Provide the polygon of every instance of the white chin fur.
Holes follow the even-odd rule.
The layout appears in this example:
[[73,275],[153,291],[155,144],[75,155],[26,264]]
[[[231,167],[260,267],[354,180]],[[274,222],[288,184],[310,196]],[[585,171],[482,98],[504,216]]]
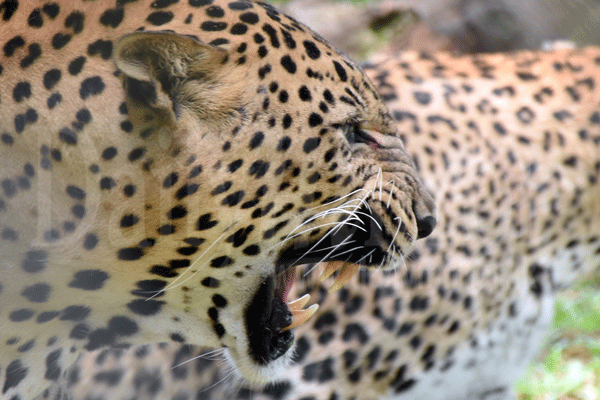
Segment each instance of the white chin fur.
[[267,384],[276,381],[282,377],[291,364],[293,355],[295,350],[293,345],[284,355],[265,366],[258,365],[251,360],[247,353],[247,351],[241,354],[234,350],[229,348],[225,350],[224,354],[228,362],[235,367],[235,372],[236,378],[243,381],[247,384],[254,388],[259,388],[263,387]]

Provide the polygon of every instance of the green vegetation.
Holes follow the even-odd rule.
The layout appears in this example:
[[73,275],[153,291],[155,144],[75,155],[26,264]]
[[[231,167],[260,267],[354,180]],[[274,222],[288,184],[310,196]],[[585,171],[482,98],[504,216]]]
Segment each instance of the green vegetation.
[[582,400],[600,400],[600,279],[585,284],[562,297],[557,302],[554,323],[554,332],[551,337],[551,343],[546,353],[542,355],[542,361],[538,362],[531,366],[527,374],[518,383],[516,388],[519,393],[518,400],[569,400],[573,399]]

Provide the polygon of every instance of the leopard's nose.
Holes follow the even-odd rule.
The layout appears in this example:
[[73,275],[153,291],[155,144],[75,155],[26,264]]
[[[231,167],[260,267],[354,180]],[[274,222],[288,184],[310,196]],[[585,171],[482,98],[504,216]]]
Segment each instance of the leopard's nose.
[[419,239],[424,238],[430,235],[435,227],[437,222],[437,220],[434,216],[430,215],[423,218],[417,218],[417,222],[418,236]]

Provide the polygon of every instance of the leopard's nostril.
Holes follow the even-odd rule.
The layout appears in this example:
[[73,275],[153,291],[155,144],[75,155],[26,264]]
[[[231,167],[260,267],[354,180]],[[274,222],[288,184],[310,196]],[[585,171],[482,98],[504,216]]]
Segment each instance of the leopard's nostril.
[[418,238],[420,239],[429,236],[432,232],[436,225],[437,219],[433,216],[429,215],[429,216],[423,218],[417,219]]

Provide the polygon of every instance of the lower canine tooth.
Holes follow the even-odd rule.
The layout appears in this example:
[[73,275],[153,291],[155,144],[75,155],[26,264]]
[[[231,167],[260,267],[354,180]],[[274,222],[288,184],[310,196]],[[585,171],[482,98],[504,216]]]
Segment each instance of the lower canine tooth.
[[303,307],[307,304],[310,299],[310,295],[309,294],[305,294],[305,295],[298,299],[288,303],[288,307],[292,312],[297,311],[301,311]]
[[328,290],[329,293],[333,293],[340,289],[350,281],[353,276],[357,273],[359,269],[359,265],[355,264],[344,264],[340,270],[339,274],[332,285]]
[[291,311],[293,318],[292,323],[288,326],[281,330],[284,331],[295,328],[303,324],[318,310],[319,306],[318,304],[314,304],[305,310],[294,311],[294,310]]

